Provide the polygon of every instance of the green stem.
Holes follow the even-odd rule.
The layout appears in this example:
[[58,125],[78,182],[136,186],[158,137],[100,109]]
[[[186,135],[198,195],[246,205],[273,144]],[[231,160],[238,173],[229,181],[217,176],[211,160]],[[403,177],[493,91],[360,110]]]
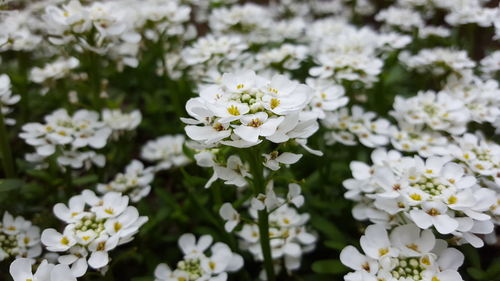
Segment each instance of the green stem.
[[[266,208],[258,212],[258,219],[260,242],[264,260],[264,268],[266,272],[267,278],[268,281],[275,281],[276,279],[271,252],[269,233],[269,214]],[[265,180],[263,174],[263,166],[261,162],[261,154],[259,148],[248,150],[249,153],[247,154],[250,165],[250,169],[253,177],[253,181],[254,197],[261,193],[264,194],[266,193]]]
[[98,55],[92,51],[88,51],[89,63],[89,71],[88,73],[90,77],[91,97],[91,103],[95,110],[100,110],[102,106],[101,91],[101,83],[99,59]]
[[10,147],[8,140],[8,136],[6,131],[6,127],[3,114],[0,111],[0,151],[2,155],[2,163],[6,179],[7,178],[15,178],[16,174],[15,176],[14,164]]

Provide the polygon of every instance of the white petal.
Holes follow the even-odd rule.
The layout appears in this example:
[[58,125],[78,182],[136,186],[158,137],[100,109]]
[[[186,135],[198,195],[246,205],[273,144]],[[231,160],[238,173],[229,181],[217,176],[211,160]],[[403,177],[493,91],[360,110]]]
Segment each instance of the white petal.
[[97,251],[92,253],[88,261],[88,263],[91,267],[95,269],[99,269],[107,265],[109,261],[109,257],[108,252],[104,251]]

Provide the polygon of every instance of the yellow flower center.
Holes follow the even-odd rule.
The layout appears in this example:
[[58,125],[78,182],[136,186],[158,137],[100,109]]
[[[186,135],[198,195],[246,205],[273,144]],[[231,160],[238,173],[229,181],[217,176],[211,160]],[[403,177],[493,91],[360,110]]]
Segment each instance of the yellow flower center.
[[406,245],[406,247],[414,251],[415,251],[419,252],[418,247],[416,244],[413,243],[411,244]]
[[257,128],[258,127],[262,125],[264,123],[257,118],[253,119],[252,120],[252,121],[248,123],[249,126]]
[[235,105],[231,105],[229,108],[227,108],[228,113],[232,115],[236,116],[240,115],[240,113],[238,109]]
[[385,255],[390,251],[386,248],[381,248],[383,249],[379,249],[379,256],[383,256]]
[[271,109],[275,109],[276,107],[280,105],[280,100],[279,100],[275,98],[273,98],[270,103]]
[[411,194],[410,197],[412,199],[416,201],[420,201],[422,200],[421,195],[414,193],[415,194]]
[[60,241],[61,244],[65,245],[69,245],[69,239],[66,237],[62,237]]
[[440,213],[437,209],[433,208],[431,208],[427,213],[432,216],[436,216],[441,214]]

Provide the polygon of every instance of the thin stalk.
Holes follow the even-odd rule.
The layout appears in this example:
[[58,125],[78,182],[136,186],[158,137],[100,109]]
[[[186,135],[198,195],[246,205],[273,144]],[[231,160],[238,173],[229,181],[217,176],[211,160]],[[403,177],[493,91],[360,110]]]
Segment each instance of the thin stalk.
[[[263,254],[264,262],[264,268],[266,272],[267,278],[268,281],[275,281],[276,279],[271,252],[269,233],[269,214],[266,208],[258,212],[258,220],[259,232],[261,248]],[[248,151],[249,153],[247,154],[250,165],[250,169],[252,173],[253,181],[254,197],[261,193],[265,194],[265,180],[263,174],[263,166],[260,160],[261,155],[260,150],[256,148]]]
[[3,114],[0,111],[0,151],[2,155],[2,164],[4,171],[5,177],[8,178],[15,178],[15,173],[14,164],[10,147]]

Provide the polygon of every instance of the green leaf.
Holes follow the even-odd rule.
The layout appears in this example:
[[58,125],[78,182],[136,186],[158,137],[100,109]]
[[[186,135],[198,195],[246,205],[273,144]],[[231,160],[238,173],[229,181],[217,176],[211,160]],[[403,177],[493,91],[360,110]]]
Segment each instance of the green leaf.
[[476,280],[480,280],[485,278],[485,272],[478,268],[470,267],[467,270],[467,271],[471,277],[472,277]]
[[343,233],[332,223],[326,219],[321,217],[322,216],[311,216],[311,223],[313,227],[321,232],[326,236],[332,240],[339,241],[346,241],[346,240]]
[[322,261],[317,261],[312,264],[312,270],[317,273],[326,274],[342,274],[349,271],[349,269],[343,265],[340,261],[341,260],[320,260]]
[[331,241],[325,241],[324,243],[326,247],[337,250],[341,250],[348,244],[339,241],[335,241],[329,240]]
[[97,175],[93,174],[89,175],[87,175],[79,178],[73,179],[73,184],[79,186],[88,185],[92,184],[97,183],[98,179]]
[[0,192],[4,192],[16,189],[23,185],[24,183],[22,180],[18,179],[0,179]]

